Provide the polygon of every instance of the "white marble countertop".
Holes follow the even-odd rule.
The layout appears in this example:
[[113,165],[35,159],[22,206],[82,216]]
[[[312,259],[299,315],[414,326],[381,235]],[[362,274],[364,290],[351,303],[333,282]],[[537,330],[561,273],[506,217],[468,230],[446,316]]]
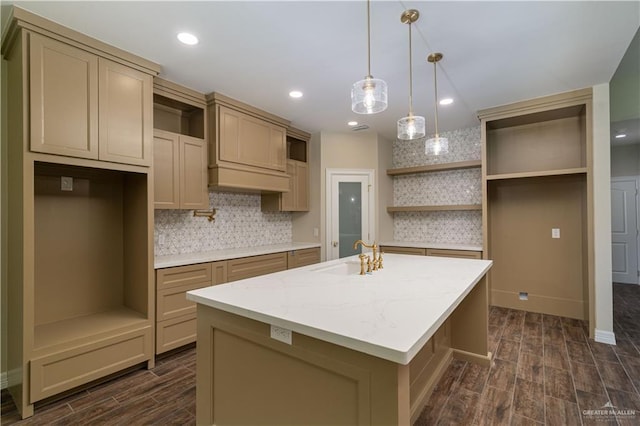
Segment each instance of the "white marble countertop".
[[185,254],[156,256],[154,260],[154,265],[155,269],[218,261],[253,256],[311,248],[320,247],[321,243],[297,243],[290,243],[267,245],[243,248],[227,249]]
[[404,247],[421,248],[440,249],[457,250],[478,251],[482,251],[482,246],[471,245],[467,244],[443,243],[421,242],[397,241],[386,241],[378,243],[380,246],[387,245],[385,246]]
[[[355,256],[187,292],[187,299],[215,308],[283,328],[401,364],[408,364],[492,265],[492,261],[436,257],[427,257],[386,254],[383,269],[364,276],[359,275],[359,259]],[[346,274],[346,268],[352,269]]]

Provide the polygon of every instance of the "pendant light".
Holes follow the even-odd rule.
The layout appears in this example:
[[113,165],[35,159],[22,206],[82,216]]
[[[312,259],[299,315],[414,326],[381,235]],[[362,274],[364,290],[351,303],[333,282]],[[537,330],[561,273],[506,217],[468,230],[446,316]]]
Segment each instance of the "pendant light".
[[430,155],[436,155],[448,153],[448,139],[444,137],[440,137],[438,131],[438,106],[437,83],[437,64],[443,57],[443,53],[433,53],[428,56],[427,61],[434,64],[434,86],[435,108],[435,136],[425,141],[425,154]]
[[387,107],[388,103],[387,98],[387,86],[386,82],[380,79],[376,79],[371,75],[370,32],[370,0],[367,0],[367,38],[368,60],[368,72],[364,79],[353,84],[351,92],[352,111],[361,114],[372,114],[384,111]]
[[413,116],[412,99],[412,54],[411,31],[412,24],[418,20],[419,16],[419,12],[414,9],[410,9],[403,12],[401,16],[401,22],[409,25],[409,111],[408,116],[399,119],[397,123],[397,138],[403,140],[412,140],[421,138],[425,136],[425,118],[421,116]]

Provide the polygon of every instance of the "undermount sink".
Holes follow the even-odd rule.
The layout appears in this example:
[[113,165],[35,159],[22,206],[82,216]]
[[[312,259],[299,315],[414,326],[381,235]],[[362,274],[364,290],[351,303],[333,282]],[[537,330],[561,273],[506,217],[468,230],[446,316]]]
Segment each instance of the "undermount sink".
[[347,261],[345,262],[320,268],[314,270],[314,272],[318,272],[331,274],[336,275],[356,275],[360,273],[360,261]]

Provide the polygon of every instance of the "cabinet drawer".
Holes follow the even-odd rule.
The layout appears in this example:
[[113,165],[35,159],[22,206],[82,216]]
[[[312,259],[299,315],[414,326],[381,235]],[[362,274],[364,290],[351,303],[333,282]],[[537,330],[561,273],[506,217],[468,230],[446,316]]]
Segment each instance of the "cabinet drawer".
[[174,349],[192,342],[196,341],[197,322],[195,313],[189,314],[163,321],[157,322],[156,333],[156,353],[159,354]]
[[311,248],[309,249],[305,249],[292,251],[288,252],[288,269],[314,264],[320,262],[320,248]]
[[30,365],[30,402],[32,403],[108,375],[150,359],[153,353],[152,340],[152,327],[146,327],[131,331],[64,351],[31,360]]
[[197,283],[181,286],[162,289],[157,291],[156,300],[156,321],[161,321],[173,318],[187,314],[195,314],[196,310],[196,304],[193,302],[186,299],[186,292],[207,286],[207,284]]
[[233,281],[257,276],[285,270],[287,269],[287,252],[279,253],[229,260],[227,265],[228,271],[228,281]]
[[422,248],[406,247],[385,246],[381,246],[380,249],[383,253],[401,254],[418,255],[425,255],[426,250]]
[[160,269],[156,270],[156,280],[157,290],[189,285],[200,284],[200,287],[210,286],[212,283],[212,263],[201,263],[203,264],[188,265],[184,266]]
[[457,250],[433,249],[427,249],[427,256],[450,257],[460,258],[477,259],[482,259],[482,252],[477,251]]

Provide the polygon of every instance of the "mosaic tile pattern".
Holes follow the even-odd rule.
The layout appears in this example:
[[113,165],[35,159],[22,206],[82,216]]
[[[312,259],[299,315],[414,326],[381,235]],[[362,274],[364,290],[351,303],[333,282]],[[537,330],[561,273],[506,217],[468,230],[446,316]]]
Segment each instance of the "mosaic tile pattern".
[[[209,192],[210,206],[217,210],[214,222],[210,222],[205,218],[193,216],[193,212],[189,210],[155,210],[154,248],[156,256],[175,254],[184,254],[214,250],[257,246],[292,242],[292,226],[290,213],[263,213],[260,208],[261,198],[259,194],[245,194],[218,192]],[[160,233],[164,235],[164,245],[159,244]]]
[[482,216],[481,211],[438,211],[436,212],[399,212],[394,214],[394,241],[418,242],[426,241],[434,243],[444,243],[474,245],[482,246]]
[[411,167],[424,165],[455,162],[462,161],[477,160],[481,158],[481,133],[480,126],[475,127],[455,130],[441,133],[441,137],[447,137],[449,141],[449,153],[436,156],[425,155],[425,141],[433,135],[429,135],[424,138],[413,141],[405,141],[395,140],[393,147],[393,167],[398,168]]
[[[481,169],[464,169],[397,176],[394,179],[394,206],[400,206],[478,204],[482,203]],[[428,241],[434,243],[450,243],[476,245],[482,245],[482,216],[480,211],[444,211],[440,212],[411,212],[394,214],[394,240],[412,242]],[[393,148],[393,168],[400,168],[462,161],[477,160],[481,158],[481,131],[479,127],[461,129],[442,133],[449,141],[449,153],[437,156],[427,156],[424,151],[425,139],[406,141],[395,140]]]
[[482,200],[481,169],[465,169],[448,171],[403,175],[395,177],[393,182],[394,188],[394,206],[441,205],[470,204],[480,204]]

